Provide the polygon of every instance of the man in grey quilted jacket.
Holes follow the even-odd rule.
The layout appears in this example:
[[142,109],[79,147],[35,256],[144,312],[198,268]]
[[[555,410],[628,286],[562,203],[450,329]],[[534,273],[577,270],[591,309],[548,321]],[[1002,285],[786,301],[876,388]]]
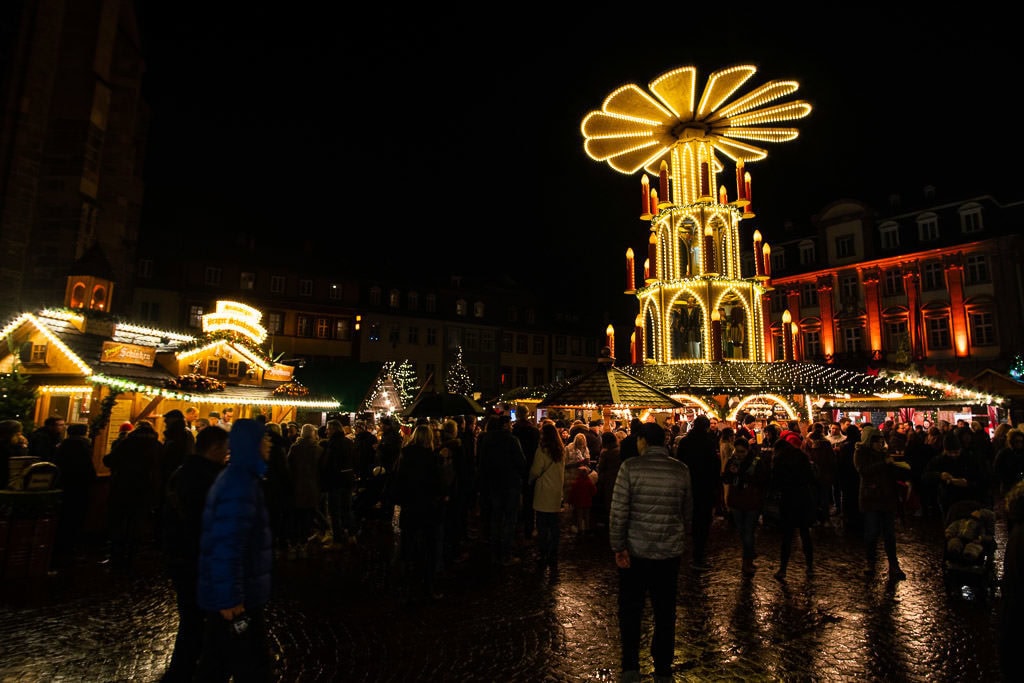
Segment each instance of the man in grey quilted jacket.
[[643,423],[637,445],[642,456],[623,461],[614,487],[610,510],[609,539],[619,571],[619,611],[622,675],[622,682],[639,681],[639,652],[642,617],[646,595],[650,594],[654,620],[654,630],[651,647],[656,681],[672,681],[676,610],[677,580],[686,537],[691,527],[693,504],[690,474],[686,465],[671,457],[665,444],[665,430],[656,423]]

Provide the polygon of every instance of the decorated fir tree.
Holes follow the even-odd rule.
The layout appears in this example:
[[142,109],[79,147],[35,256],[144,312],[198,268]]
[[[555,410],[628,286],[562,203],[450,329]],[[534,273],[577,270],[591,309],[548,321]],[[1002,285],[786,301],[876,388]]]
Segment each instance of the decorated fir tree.
[[37,390],[29,384],[26,377],[18,372],[16,367],[11,372],[0,374],[0,419],[12,419],[23,423],[23,431],[28,432],[33,428],[32,417],[34,408],[37,398]]
[[1009,368],[1009,373],[1012,378],[1021,382],[1024,377],[1024,357],[1018,354],[1014,358]]
[[402,405],[407,406],[412,402],[416,395],[419,387],[415,371],[410,361],[407,359],[392,369],[392,382],[397,392]]
[[455,362],[448,366],[445,383],[448,392],[466,395],[470,395],[473,388],[473,384],[469,376],[468,371],[463,363],[462,347],[458,346],[456,352]]

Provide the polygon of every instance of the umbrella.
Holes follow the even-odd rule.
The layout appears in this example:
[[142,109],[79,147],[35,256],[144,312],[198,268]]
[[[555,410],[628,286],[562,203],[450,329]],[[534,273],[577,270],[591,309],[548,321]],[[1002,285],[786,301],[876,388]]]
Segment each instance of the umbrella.
[[414,401],[412,405],[399,413],[404,417],[416,418],[423,417],[434,417],[438,418],[463,415],[482,415],[486,412],[476,401],[462,394],[429,392],[423,394]]

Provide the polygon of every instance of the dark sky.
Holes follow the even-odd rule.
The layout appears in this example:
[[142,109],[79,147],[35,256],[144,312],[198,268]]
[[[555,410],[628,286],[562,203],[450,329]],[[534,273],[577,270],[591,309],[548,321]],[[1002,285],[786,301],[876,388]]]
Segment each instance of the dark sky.
[[[252,230],[270,235],[284,258],[301,235],[338,252],[340,263],[365,263],[385,249],[392,263],[412,269],[456,263],[465,271],[502,269],[554,296],[604,298],[614,322],[635,316],[635,302],[622,295],[625,248],[645,251],[648,226],[638,219],[639,176],[626,176],[585,156],[579,123],[615,88],[630,81],[641,85],[677,66],[696,65],[701,85],[712,71],[744,62],[759,68],[742,92],[774,79],[795,79],[802,84],[795,96],[815,107],[793,142],[767,146],[768,158],[750,166],[757,227],[770,243],[785,219],[803,225],[833,199],[854,198],[880,205],[890,193],[914,194],[930,183],[951,200],[984,190],[1006,201],[1016,199],[1012,167],[1022,150],[1014,112],[1019,93],[1019,42],[1014,25],[978,8],[971,16],[922,14],[787,16],[780,11],[731,15],[708,6],[658,18],[659,5],[589,3],[572,19],[529,10],[528,4],[475,11],[397,11],[391,3],[294,14],[248,6],[243,13],[224,9],[185,13],[178,4],[152,3],[140,14],[147,67],[145,94],[154,112],[147,155],[144,229],[196,236],[201,232]],[[734,194],[729,165],[720,180]]]

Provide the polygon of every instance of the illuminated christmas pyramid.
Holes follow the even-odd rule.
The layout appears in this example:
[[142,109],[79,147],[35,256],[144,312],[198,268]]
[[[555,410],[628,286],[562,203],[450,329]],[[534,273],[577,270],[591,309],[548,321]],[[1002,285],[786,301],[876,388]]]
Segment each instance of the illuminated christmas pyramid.
[[[798,130],[777,124],[805,117],[812,108],[804,101],[773,104],[798,90],[796,81],[773,81],[733,98],[756,72],[755,66],[739,65],[713,72],[700,92],[696,67],[680,67],[651,80],[647,91],[632,83],[617,89],[606,98],[600,110],[589,113],[581,124],[587,154],[621,172],[631,174],[641,171],[641,218],[650,224],[647,259],[643,266],[643,281],[637,284],[633,251],[628,249],[626,293],[637,295],[639,310],[631,342],[632,364],[673,364],[732,360],[773,361],[768,318],[770,255],[757,230],[753,236],[755,270],[745,278],[741,270],[742,248],[740,222],[754,217],[750,175],[745,165],[765,158],[768,152],[752,143],[785,142],[797,138]],[[717,185],[719,176],[725,169],[720,154],[735,163],[736,196],[730,201],[726,187]],[[792,341],[784,346],[792,361]]]

